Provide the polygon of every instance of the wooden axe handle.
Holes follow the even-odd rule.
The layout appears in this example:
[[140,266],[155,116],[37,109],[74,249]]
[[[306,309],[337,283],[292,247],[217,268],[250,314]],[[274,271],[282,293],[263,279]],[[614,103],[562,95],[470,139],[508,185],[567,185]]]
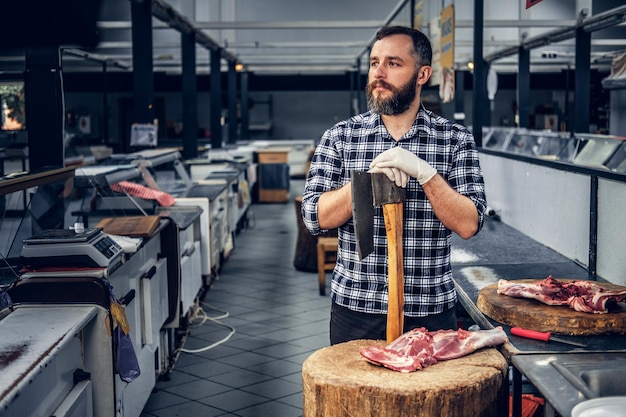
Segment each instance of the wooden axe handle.
[[401,202],[397,203],[383,204],[383,211],[388,243],[388,307],[386,336],[388,344],[397,338],[403,333],[404,317],[404,291],[403,268],[403,206]]

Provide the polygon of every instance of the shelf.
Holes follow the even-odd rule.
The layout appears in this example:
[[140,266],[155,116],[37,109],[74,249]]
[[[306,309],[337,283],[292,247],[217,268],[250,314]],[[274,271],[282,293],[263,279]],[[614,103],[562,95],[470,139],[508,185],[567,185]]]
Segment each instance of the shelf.
[[23,190],[37,186],[73,177],[74,175],[75,167],[63,167],[65,168],[52,169],[39,172],[27,172],[11,174],[0,179],[0,196]]

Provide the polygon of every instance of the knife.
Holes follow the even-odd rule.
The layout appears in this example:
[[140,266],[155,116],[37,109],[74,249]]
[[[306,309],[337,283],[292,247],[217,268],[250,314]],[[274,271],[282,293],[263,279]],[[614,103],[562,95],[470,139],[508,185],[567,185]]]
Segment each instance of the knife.
[[519,327],[512,327],[511,330],[511,334],[522,337],[545,341],[545,342],[552,341],[558,342],[575,346],[580,347],[586,348],[587,346],[581,343],[576,342],[572,342],[567,340],[552,336],[551,332],[542,332],[523,328]]

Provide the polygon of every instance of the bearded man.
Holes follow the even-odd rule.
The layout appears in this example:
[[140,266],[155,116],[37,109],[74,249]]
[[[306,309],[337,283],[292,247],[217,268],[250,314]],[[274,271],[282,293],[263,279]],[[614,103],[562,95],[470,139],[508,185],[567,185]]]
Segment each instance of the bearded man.
[[306,227],[313,236],[337,227],[339,239],[337,259],[331,282],[331,298],[330,343],[334,344],[357,339],[385,339],[388,296],[386,251],[387,243],[382,208],[375,208],[374,231],[374,251],[362,260],[358,257],[353,218],[350,175],[352,171],[382,172],[399,186],[407,188],[403,217],[404,299],[404,332],[422,326],[431,331],[442,329],[457,329],[456,308],[457,299],[450,262],[450,242],[452,231],[465,239],[471,238],[482,228],[486,206],[484,183],[473,136],[464,126],[452,122],[427,110],[421,102],[420,95],[431,75],[432,50],[428,38],[419,31],[403,26],[384,27],[378,32],[370,54],[368,80],[366,88],[369,111],[338,123],[324,133],[315,151],[304,188],[301,213]]

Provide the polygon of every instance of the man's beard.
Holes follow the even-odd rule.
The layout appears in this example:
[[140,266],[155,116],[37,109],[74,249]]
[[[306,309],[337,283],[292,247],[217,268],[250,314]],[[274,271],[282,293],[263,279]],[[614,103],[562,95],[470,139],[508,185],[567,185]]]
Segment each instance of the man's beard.
[[[417,70],[413,77],[405,84],[399,87],[396,87],[382,80],[375,80],[366,86],[366,91],[368,107],[372,112],[378,113],[384,115],[397,115],[403,113],[410,107],[416,96],[416,84],[418,76]],[[391,97],[385,99],[374,96],[373,91],[379,85],[386,88],[392,93]]]

